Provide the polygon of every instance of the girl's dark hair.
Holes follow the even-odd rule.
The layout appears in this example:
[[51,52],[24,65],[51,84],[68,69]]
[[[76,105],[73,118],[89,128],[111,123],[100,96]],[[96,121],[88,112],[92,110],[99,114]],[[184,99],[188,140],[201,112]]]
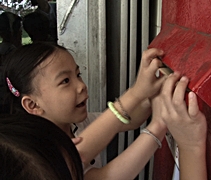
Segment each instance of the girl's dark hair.
[[31,93],[35,90],[33,86],[32,85],[32,81],[33,79],[36,75],[35,68],[39,65],[44,61],[58,49],[62,49],[66,50],[64,47],[54,44],[42,42],[39,42],[31,44],[25,45],[16,49],[6,60],[4,74],[4,78],[5,84],[7,87],[6,77],[8,77],[14,87],[19,91],[20,95],[19,97],[14,96],[10,91],[8,87],[7,90],[7,94],[6,96],[8,97],[7,101],[8,101],[13,105],[11,105],[13,112],[24,112],[24,111],[21,105],[21,101],[22,95],[26,95]]
[[[77,150],[71,140],[61,129],[51,122],[41,117],[36,116],[28,114],[23,114],[17,116],[9,115],[9,117],[0,118],[0,179],[3,180],[9,179],[18,180],[65,180],[83,180],[83,175],[82,164]],[[67,165],[62,152],[64,152],[69,159],[69,164]]]

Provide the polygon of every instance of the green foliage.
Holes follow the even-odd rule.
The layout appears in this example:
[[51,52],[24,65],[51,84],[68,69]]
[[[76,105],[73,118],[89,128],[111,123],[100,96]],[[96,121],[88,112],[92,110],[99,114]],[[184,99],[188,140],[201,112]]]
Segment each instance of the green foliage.
[[24,45],[32,43],[31,39],[28,35],[25,30],[23,30],[22,35],[22,45]]

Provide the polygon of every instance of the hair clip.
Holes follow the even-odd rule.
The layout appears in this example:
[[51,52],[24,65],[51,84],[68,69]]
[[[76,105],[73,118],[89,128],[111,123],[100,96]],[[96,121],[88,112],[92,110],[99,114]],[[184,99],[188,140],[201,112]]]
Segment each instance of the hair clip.
[[10,81],[8,77],[6,77],[7,84],[9,88],[10,91],[17,97],[21,96],[20,95],[19,91],[13,87],[13,86]]

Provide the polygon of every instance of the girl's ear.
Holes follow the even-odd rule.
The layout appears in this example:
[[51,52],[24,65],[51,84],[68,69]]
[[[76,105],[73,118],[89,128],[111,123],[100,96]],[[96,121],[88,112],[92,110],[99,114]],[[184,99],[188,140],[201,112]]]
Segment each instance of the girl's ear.
[[24,109],[30,114],[37,115],[41,115],[43,113],[43,109],[41,109],[37,103],[29,96],[24,96],[21,101],[21,103]]

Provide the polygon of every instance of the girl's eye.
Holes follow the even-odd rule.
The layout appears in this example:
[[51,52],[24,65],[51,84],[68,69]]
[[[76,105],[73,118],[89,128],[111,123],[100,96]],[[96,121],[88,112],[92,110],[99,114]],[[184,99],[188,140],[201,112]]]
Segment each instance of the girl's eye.
[[81,77],[82,73],[78,73],[77,77]]
[[65,84],[69,82],[69,78],[65,78],[62,82],[62,84]]

